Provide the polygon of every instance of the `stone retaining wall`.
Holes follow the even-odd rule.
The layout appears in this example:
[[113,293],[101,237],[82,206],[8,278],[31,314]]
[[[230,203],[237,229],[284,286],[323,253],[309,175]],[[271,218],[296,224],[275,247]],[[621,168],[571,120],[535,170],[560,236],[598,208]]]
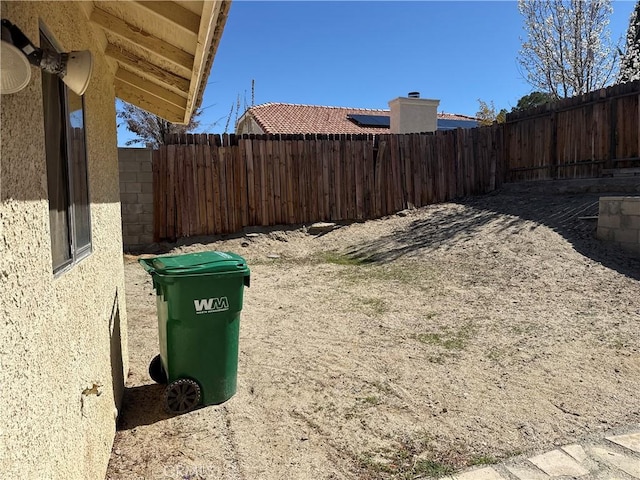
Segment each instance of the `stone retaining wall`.
[[612,242],[619,245],[620,247],[636,256],[640,257],[640,197],[601,197],[599,200],[599,211],[597,233],[597,238],[601,240]]

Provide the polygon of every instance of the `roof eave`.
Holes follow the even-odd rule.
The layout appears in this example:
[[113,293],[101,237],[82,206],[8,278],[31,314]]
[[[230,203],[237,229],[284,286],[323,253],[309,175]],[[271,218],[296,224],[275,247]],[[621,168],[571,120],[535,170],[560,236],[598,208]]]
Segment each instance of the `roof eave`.
[[94,1],[85,8],[88,17],[98,36],[98,40],[115,73],[114,86],[117,97],[176,124],[188,124],[194,112],[200,107],[214,58],[225,26],[231,3],[225,0],[203,1],[200,8],[193,2],[124,1],[120,2]]

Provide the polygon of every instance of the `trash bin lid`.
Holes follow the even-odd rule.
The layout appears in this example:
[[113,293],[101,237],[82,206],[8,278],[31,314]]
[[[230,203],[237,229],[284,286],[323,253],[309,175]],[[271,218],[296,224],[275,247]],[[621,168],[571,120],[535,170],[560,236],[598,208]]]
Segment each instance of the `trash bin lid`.
[[218,273],[241,272],[248,275],[249,271],[244,258],[239,255],[229,252],[208,251],[205,252],[140,259],[139,261],[148,272],[163,275],[188,275]]

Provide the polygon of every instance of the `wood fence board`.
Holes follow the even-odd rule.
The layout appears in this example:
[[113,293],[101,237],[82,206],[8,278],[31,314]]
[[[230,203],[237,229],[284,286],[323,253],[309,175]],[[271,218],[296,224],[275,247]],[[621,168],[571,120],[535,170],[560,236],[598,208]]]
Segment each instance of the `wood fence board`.
[[347,146],[346,154],[347,152],[347,163],[348,173],[344,187],[347,194],[347,218],[351,220],[356,219],[356,185],[355,164],[356,146],[355,142],[350,139],[346,141]]
[[308,169],[306,179],[307,198],[308,204],[307,217],[304,222],[312,222],[319,219],[318,207],[319,187],[321,184],[321,176],[318,178],[318,156],[316,150],[317,142],[313,141],[305,141],[305,149]]
[[384,141],[380,139],[378,142],[377,148],[372,153],[374,165],[373,183],[375,194],[373,198],[373,217],[382,217],[384,198],[384,191],[382,188],[382,160],[383,150],[385,145]]
[[267,142],[273,154],[273,165],[272,165],[274,184],[274,224],[280,224],[284,223],[282,213],[282,204],[281,183],[282,181],[280,168],[282,160],[280,149],[280,142],[275,142],[272,140],[268,140]]
[[238,145],[235,143],[232,149],[233,183],[233,190],[235,213],[235,221],[233,233],[239,231],[244,227],[243,214],[243,198],[245,190],[246,175],[244,174],[243,167],[244,161],[241,155],[240,149]]
[[374,173],[375,175],[373,156],[373,141],[367,139],[363,144],[363,218],[367,219],[374,218],[374,210],[373,199],[375,194],[374,191]]
[[219,161],[219,148],[216,146],[209,146],[209,153],[212,176],[213,195],[214,215],[214,225],[215,233],[222,233],[222,197],[220,172]]
[[[213,178],[213,172],[211,154],[211,147],[203,140],[201,145],[202,151],[205,174],[205,191],[206,213],[206,234],[211,235],[216,233],[214,217],[215,218],[214,210],[215,206],[214,199],[214,191],[216,187]],[[204,139],[208,141],[208,136]]]
[[264,207],[264,190],[265,186],[264,167],[264,149],[261,149],[262,145],[260,140],[252,137],[251,141],[254,154],[254,181],[256,221],[256,225],[264,225],[265,216]]
[[292,218],[291,223],[297,224],[301,222],[301,208],[299,192],[300,172],[300,154],[298,150],[298,140],[291,140],[291,168],[290,172],[291,176],[291,206]]
[[193,236],[196,230],[197,216],[195,205],[197,205],[197,192],[195,186],[197,179],[197,168],[195,162],[195,157],[193,154],[193,144],[192,142],[188,144],[189,148],[186,153],[184,160],[185,170],[184,168],[185,178],[184,176],[186,195],[186,204],[183,210],[188,220],[188,232],[187,236]]
[[382,207],[382,215],[387,215],[392,213],[395,209],[393,189],[394,191],[394,183],[392,163],[391,152],[392,147],[391,140],[392,135],[385,135],[380,142],[380,154],[382,175],[381,176],[381,191],[383,203]]
[[282,224],[286,224],[288,221],[287,188],[287,172],[286,165],[287,151],[286,142],[282,141],[275,143],[279,150],[279,163],[280,199],[280,218],[278,223]]
[[296,177],[297,181],[295,185],[296,192],[295,197],[297,199],[296,204],[297,210],[296,223],[303,223],[307,221],[308,215],[307,211],[308,205],[308,198],[306,193],[307,179],[308,162],[306,157],[305,144],[304,140],[299,139],[294,141],[297,160],[295,163],[296,167]]
[[176,238],[175,233],[175,182],[174,178],[175,172],[175,145],[170,145],[166,147],[167,163],[167,188],[165,194],[167,208],[166,217],[166,238],[172,240]]
[[332,201],[331,220],[336,221],[342,219],[341,214],[342,207],[341,203],[341,165],[341,146],[339,140],[333,140],[331,143],[331,165],[333,177]]
[[198,188],[199,184],[199,170],[197,153],[196,149],[195,140],[192,133],[189,155],[190,155],[192,175],[191,180],[190,219],[190,232],[192,236],[197,235],[200,225],[200,213],[199,209],[200,201],[200,192]]
[[[227,155],[228,147],[223,146],[218,149],[218,170],[220,182],[220,203],[221,225],[221,233],[227,233],[230,231],[228,210],[229,198],[227,191],[227,173],[226,169],[227,161]],[[225,142],[224,135],[223,137],[223,143]]]
[[175,178],[176,214],[176,236],[181,237],[188,235],[188,217],[185,223],[184,206],[187,202],[184,181],[185,171],[185,164],[184,160],[185,152],[185,148],[176,149],[176,156],[175,169],[176,173]]
[[276,196],[275,189],[274,161],[273,144],[271,141],[263,141],[265,145],[266,159],[267,183],[267,203],[268,225],[276,225],[275,214],[275,200]]
[[258,219],[256,212],[255,179],[254,160],[254,154],[252,140],[246,140],[244,141],[246,148],[246,157],[245,157],[247,176],[247,192],[248,214],[249,225],[257,225]]
[[421,198],[422,194],[422,152],[420,146],[420,139],[421,135],[414,134],[410,136],[409,153],[411,160],[411,170],[413,189],[412,204],[416,207],[422,206],[422,202]]
[[241,222],[242,228],[251,225],[249,219],[249,209],[247,195],[248,195],[247,180],[247,168],[246,145],[246,140],[239,140],[237,148],[238,154],[238,177],[240,192],[239,201]]
[[400,161],[401,169],[401,177],[404,188],[403,203],[403,207],[410,207],[409,203],[413,203],[414,190],[413,179],[413,174],[412,157],[410,153],[410,148],[409,144],[412,135],[408,134],[399,136],[399,143],[401,163]]
[[402,209],[401,199],[402,193],[402,188],[399,176],[400,174],[398,155],[398,137],[395,135],[390,135],[389,140],[390,166],[389,171],[391,181],[389,190],[391,194],[391,203],[390,205],[391,211],[398,211]]
[[293,184],[296,179],[294,175],[293,165],[294,161],[293,157],[294,153],[293,148],[293,140],[285,140],[286,154],[286,171],[285,175],[286,181],[286,192],[287,214],[287,223],[292,224],[296,224],[296,217],[294,209],[294,188]]
[[353,147],[352,154],[354,170],[353,169],[354,177],[354,219],[364,219],[364,207],[363,203],[364,191],[364,174],[363,170],[364,164],[363,141],[353,141]]
[[204,163],[204,157],[203,148],[199,141],[200,135],[194,135],[195,148],[194,146],[197,169],[197,189],[198,199],[196,215],[198,220],[198,224],[195,234],[199,235],[203,235],[207,233],[207,215],[206,192],[206,177]]

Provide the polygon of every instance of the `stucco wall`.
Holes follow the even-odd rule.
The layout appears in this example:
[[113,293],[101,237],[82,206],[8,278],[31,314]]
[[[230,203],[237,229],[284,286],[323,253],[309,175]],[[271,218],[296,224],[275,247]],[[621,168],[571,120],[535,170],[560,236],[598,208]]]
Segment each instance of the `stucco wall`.
[[153,188],[152,149],[130,148],[119,148],[118,152],[120,175],[121,207],[122,215],[123,240],[125,250],[134,250],[153,242]]
[[92,49],[94,57],[93,75],[85,97],[85,120],[91,212],[92,254],[62,274],[53,276],[49,227],[41,77],[38,69],[31,68],[32,78],[27,88],[16,94],[1,96],[1,119],[0,212],[2,229],[0,235],[0,400],[3,420],[0,424],[0,478],[59,479],[104,479],[115,430],[115,408],[121,397],[127,364],[126,335],[126,313],[124,292],[113,77],[80,4],[58,2],[3,2],[1,15],[20,27],[34,43],[39,44],[39,20],[44,23],[56,41],[66,50]]
[[416,98],[399,97],[388,102],[390,109],[390,133],[400,134],[413,133],[435,132],[437,129],[437,108],[440,100]]
[[238,123],[236,130],[236,134],[264,134],[264,132],[261,127],[260,127],[252,116],[246,115],[243,120]]

